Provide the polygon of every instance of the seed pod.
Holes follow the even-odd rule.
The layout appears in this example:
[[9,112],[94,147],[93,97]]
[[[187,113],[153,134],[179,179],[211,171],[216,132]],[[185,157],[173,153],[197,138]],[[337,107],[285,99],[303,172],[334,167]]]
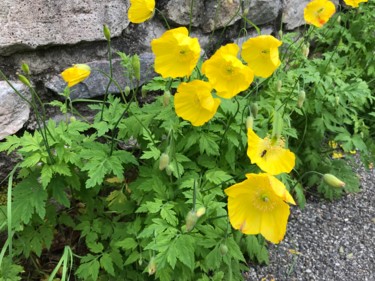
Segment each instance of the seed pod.
[[223,244],[221,244],[219,249],[222,256],[225,256],[227,254],[228,250],[228,249],[227,245]]
[[251,129],[253,128],[253,124],[254,120],[253,116],[248,116],[246,120],[246,129],[249,130],[247,129]]
[[345,183],[339,179],[335,176],[331,174],[324,174],[323,176],[323,180],[324,182],[332,187],[339,188],[341,188],[345,186]]
[[198,217],[195,211],[192,210],[187,214],[186,219],[186,231],[189,232],[193,229],[198,219]]
[[303,90],[299,92],[298,100],[297,102],[297,106],[298,108],[302,108],[303,104],[305,100],[306,95],[305,90],[304,92]]
[[159,160],[159,170],[163,170],[169,165],[170,159],[168,154],[166,153],[162,153]]
[[111,40],[111,34],[109,29],[107,25],[104,24],[103,27],[103,32],[104,36],[108,42]]

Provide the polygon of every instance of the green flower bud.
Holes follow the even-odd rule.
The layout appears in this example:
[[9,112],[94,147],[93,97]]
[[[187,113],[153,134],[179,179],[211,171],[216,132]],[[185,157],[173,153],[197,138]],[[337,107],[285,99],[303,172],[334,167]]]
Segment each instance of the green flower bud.
[[125,96],[128,96],[130,94],[131,90],[129,86],[125,86],[124,93],[125,91]]
[[186,231],[189,232],[193,229],[198,219],[197,213],[193,210],[189,212],[186,217]]
[[29,87],[33,87],[32,86],[29,80],[23,75],[19,74],[18,77],[21,82],[25,85]]
[[147,94],[148,91],[147,90],[144,86],[143,88],[142,86],[141,93],[142,98],[145,98]]
[[258,104],[256,103],[252,103],[250,107],[250,110],[253,117],[256,118],[258,111]]
[[107,25],[104,24],[103,27],[103,32],[104,36],[108,42],[111,40],[111,34],[109,29]]
[[335,176],[331,174],[324,174],[323,176],[323,180],[324,182],[332,187],[339,188],[341,188],[345,186],[345,183],[339,179]]
[[165,107],[169,105],[170,99],[171,94],[169,90],[165,90],[167,91],[164,91],[163,100],[163,106]]
[[283,129],[283,118],[281,113],[277,111],[274,111],[273,118],[273,125],[272,138],[276,139],[276,140],[280,138],[281,137],[281,133]]
[[22,63],[21,68],[23,72],[27,75],[31,74],[30,73],[30,72],[28,64],[24,63]]
[[139,82],[140,80],[140,60],[138,56],[139,55],[135,55],[134,56],[133,55],[131,59],[132,67],[134,72],[134,76]]
[[70,120],[71,123],[76,121],[76,117],[72,116],[71,115]]
[[297,106],[298,108],[302,108],[304,102],[306,97],[306,95],[305,90],[304,92],[303,90],[299,92],[298,100],[297,102]]
[[225,256],[227,254],[228,250],[228,249],[227,245],[223,244],[221,244],[219,249],[222,256]]
[[283,81],[279,80],[278,79],[276,87],[278,93],[279,92],[280,93],[282,89],[282,82]]
[[148,265],[148,271],[149,275],[151,275],[155,274],[155,273],[157,269],[155,258],[156,257],[151,257],[151,258]]
[[246,128],[247,130],[251,128],[251,129],[253,128],[253,124],[254,120],[253,116],[248,116],[246,120]]
[[196,212],[196,214],[198,218],[204,215],[206,211],[206,208],[204,207],[200,207]]
[[338,107],[340,103],[340,97],[338,96],[335,97],[335,102]]
[[340,14],[337,18],[337,23],[340,24],[341,22],[341,18]]
[[170,159],[168,154],[166,153],[162,153],[159,160],[159,170],[163,170],[169,165]]
[[309,46],[308,44],[304,44],[302,47],[302,53],[305,58],[308,58],[309,53],[310,49],[309,51]]

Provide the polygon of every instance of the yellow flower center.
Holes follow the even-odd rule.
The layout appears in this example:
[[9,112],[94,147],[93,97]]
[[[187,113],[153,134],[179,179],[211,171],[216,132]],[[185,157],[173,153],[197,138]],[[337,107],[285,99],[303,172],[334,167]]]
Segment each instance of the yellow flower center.
[[283,139],[279,138],[280,139],[270,139],[268,136],[264,138],[263,141],[261,148],[260,155],[261,158],[266,158],[267,156],[268,155],[273,153],[273,151],[282,149],[283,148],[284,148],[285,143]]
[[269,49],[265,49],[260,52],[264,55],[268,55],[270,52],[270,50]]
[[261,212],[272,212],[272,210],[276,207],[277,203],[274,199],[275,199],[270,192],[271,191],[267,188],[263,187],[257,187],[258,189],[255,196],[254,196],[252,201],[252,205]]

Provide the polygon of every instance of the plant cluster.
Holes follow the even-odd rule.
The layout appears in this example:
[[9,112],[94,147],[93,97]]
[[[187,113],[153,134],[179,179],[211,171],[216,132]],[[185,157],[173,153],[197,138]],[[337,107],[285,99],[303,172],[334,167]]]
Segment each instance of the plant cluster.
[[[84,64],[77,64],[61,73],[67,85],[60,99],[44,105],[33,87],[28,66],[24,64],[19,79],[29,87],[32,98],[29,102],[38,119],[38,130],[18,136],[11,136],[0,144],[0,151],[16,152],[23,158],[9,176],[7,192],[0,208],[0,229],[7,237],[0,253],[0,280],[42,279],[53,280],[242,280],[242,272],[248,269],[248,261],[268,264],[267,242],[278,243],[284,238],[291,204],[304,208],[307,194],[333,199],[359,190],[359,183],[348,162],[352,153],[358,153],[370,163],[375,126],[373,106],[374,42],[374,1],[335,14],[335,7],[330,1],[314,0],[305,7],[305,21],[311,25],[304,34],[259,35],[246,41],[242,46],[232,43],[221,46],[209,59],[203,59],[198,39],[189,36],[189,30],[184,27],[170,29],[150,44],[155,57],[155,72],[161,74],[140,88],[140,61],[137,55],[118,54],[130,83],[123,88],[108,73],[104,73],[119,89],[120,97],[105,93],[104,101],[88,105],[97,113],[92,123],[79,115],[70,96],[72,90],[95,70]],[[128,15],[132,23],[143,23],[155,14],[155,0],[132,0]],[[58,123],[45,118],[45,106],[57,106],[67,118]],[[112,59],[110,30],[104,25],[103,33],[108,43],[109,63]],[[152,102],[142,104],[137,98],[140,92],[144,95],[152,95]],[[354,7],[363,1],[344,1]]]

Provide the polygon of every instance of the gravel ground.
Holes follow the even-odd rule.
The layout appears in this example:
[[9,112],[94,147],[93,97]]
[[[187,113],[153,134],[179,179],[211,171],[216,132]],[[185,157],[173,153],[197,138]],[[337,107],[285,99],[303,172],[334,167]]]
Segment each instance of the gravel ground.
[[246,280],[251,281],[259,280],[294,281],[300,280],[305,281],[375,281],[375,170],[366,170],[362,167],[357,170],[361,178],[361,192],[354,194],[350,194],[337,201],[331,202],[320,200],[311,201],[307,203],[306,208],[302,211],[296,207],[292,209],[285,239],[278,245],[269,246],[270,260],[270,266],[254,266],[246,275]]

